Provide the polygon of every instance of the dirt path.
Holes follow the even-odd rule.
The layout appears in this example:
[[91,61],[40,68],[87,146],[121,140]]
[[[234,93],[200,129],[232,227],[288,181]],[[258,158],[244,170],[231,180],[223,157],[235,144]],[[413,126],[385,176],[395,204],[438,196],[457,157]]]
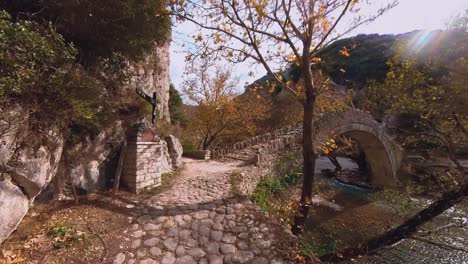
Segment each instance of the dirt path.
[[[171,186],[164,190],[165,187],[137,195],[125,192],[114,195],[107,193],[97,193],[82,197],[79,204],[69,201],[52,201],[48,203],[34,205],[17,230],[0,248],[0,263],[5,252],[13,259],[22,259],[20,263],[43,264],[75,264],[87,263],[144,264],[159,263],[163,264],[208,263],[212,264],[221,263],[294,263],[287,257],[294,254],[289,249],[295,238],[286,230],[278,224],[274,223],[262,212],[248,200],[232,195],[231,174],[242,169],[237,162],[202,161],[184,159],[184,170],[173,178]],[[57,239],[65,241],[63,246],[56,247]],[[58,228],[66,234],[50,234]]]
[[289,237],[279,225],[272,224],[248,201],[241,201],[231,196],[230,174],[234,171],[239,169],[236,163],[223,163],[215,161],[198,161],[185,159],[185,168],[172,187],[168,190],[144,202],[144,208],[148,209],[146,213],[134,218],[132,224],[123,232],[125,237],[129,240],[124,249],[113,258],[113,263],[140,263],[144,264],[155,263],[167,264],[172,263],[208,263],[212,264],[221,263],[289,263],[282,259],[278,251],[283,245],[279,244],[277,237]]

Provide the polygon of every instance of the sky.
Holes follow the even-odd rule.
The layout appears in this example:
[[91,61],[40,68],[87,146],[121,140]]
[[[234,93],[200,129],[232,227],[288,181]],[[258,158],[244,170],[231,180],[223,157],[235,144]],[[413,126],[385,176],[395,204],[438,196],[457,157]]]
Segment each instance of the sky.
[[[453,16],[461,13],[468,8],[468,0],[399,0],[399,4],[372,23],[361,27],[350,33],[345,37],[350,37],[359,34],[368,34],[372,33],[385,34],[396,34],[408,32],[415,30],[429,30],[444,29],[447,23]],[[198,33],[193,25],[191,25],[187,22],[173,27],[173,41],[171,44],[171,60],[170,73],[171,81],[179,91],[183,80],[183,73],[185,65],[185,52],[189,45],[183,45],[186,41],[191,39],[190,36]],[[235,65],[234,72],[240,80],[240,84],[249,83],[265,75],[265,70],[261,67],[254,68],[248,63]],[[256,73],[251,78],[246,74],[252,70]],[[371,10],[360,10],[364,13],[373,11]],[[375,3],[382,0],[367,0]]]

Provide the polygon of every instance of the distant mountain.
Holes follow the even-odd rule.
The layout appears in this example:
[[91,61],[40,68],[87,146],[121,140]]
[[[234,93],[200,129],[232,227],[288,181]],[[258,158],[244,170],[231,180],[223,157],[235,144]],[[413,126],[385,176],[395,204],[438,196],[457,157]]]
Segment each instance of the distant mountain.
[[[334,42],[320,51],[318,55],[325,64],[326,71],[335,83],[342,85],[359,89],[365,86],[369,80],[374,80],[381,81],[385,78],[387,71],[387,61],[398,54],[403,58],[412,58],[417,60],[420,65],[429,64],[435,59],[444,64],[462,57],[468,57],[468,35],[462,32],[439,31],[416,31],[395,35],[363,34],[348,38],[341,39]],[[270,78],[266,75],[247,86],[247,90],[252,89],[256,86],[264,86]],[[344,46],[349,52],[349,57],[341,55],[340,51]],[[436,74],[442,70],[439,68],[430,74]],[[291,69],[287,69],[284,74],[287,75]],[[277,94],[281,88],[277,88],[274,94]]]

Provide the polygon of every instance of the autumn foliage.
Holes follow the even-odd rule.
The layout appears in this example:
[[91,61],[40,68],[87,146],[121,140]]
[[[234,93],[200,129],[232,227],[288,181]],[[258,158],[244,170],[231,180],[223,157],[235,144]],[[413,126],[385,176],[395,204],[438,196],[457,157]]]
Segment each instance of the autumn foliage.
[[236,142],[257,134],[259,122],[264,119],[267,111],[265,100],[260,97],[249,95],[240,96],[238,82],[232,75],[232,71],[229,67],[224,69],[207,60],[201,60],[188,69],[188,73],[185,81],[183,85],[183,92],[191,102],[195,103],[198,108],[194,117],[188,129],[195,133],[195,139],[199,149],[207,149]]

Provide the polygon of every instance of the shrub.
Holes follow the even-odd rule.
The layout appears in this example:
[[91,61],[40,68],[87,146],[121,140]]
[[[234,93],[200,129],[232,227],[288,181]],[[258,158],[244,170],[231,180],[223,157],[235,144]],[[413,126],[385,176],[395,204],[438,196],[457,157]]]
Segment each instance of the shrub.
[[94,68],[85,69],[79,64],[75,63],[77,52],[75,47],[66,43],[63,37],[54,30],[51,26],[45,27],[33,21],[22,20],[14,22],[8,12],[2,11],[0,17],[0,103],[1,109],[8,109],[13,105],[20,105],[29,116],[29,127],[37,139],[42,135],[47,135],[51,127],[62,129],[69,142],[77,142],[84,136],[95,135],[105,126],[113,122],[123,114],[128,115],[142,114],[141,108],[142,104],[135,100],[136,96],[129,96],[127,91],[117,90],[116,86],[121,85],[125,78],[123,70],[110,67],[118,56],[99,62]]

